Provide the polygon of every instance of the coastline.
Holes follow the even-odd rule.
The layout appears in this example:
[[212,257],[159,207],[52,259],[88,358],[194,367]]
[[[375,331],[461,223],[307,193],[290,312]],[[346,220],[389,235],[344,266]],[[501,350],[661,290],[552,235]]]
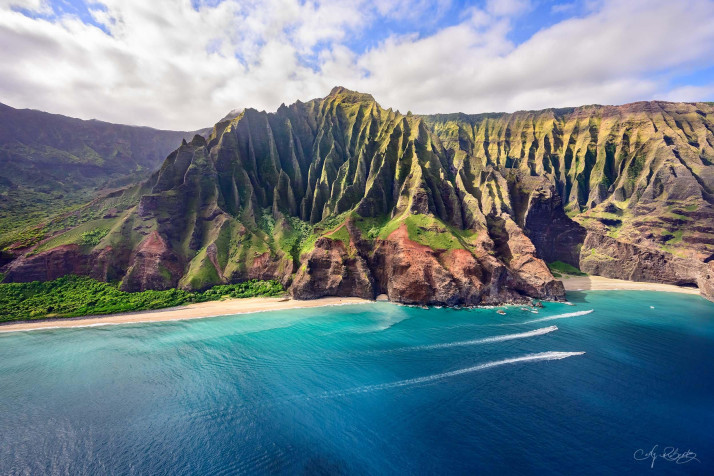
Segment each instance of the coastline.
[[[0,334],[13,332],[49,329],[146,323],[175,321],[270,311],[311,308],[327,306],[373,303],[374,301],[353,297],[327,297],[311,300],[296,300],[285,297],[255,297],[253,298],[236,298],[219,301],[212,301],[162,309],[103,315],[85,316],[66,318],[56,318],[27,321],[0,323]],[[566,291],[633,290],[644,291],[670,292],[699,295],[699,289],[658,283],[628,281],[595,276],[570,276],[562,279]],[[376,301],[386,301],[386,296],[380,294]]]
[[566,291],[573,291],[626,290],[667,292],[700,295],[698,288],[693,288],[667,284],[646,282],[629,281],[602,277],[600,276],[573,276],[561,279],[564,285]]
[[45,319],[33,321],[12,322],[0,324],[0,333],[4,333],[33,330],[129,324],[174,321],[195,319],[270,311],[310,308],[328,306],[371,303],[375,301],[352,297],[327,297],[311,300],[295,300],[284,297],[255,297],[253,298],[236,298],[219,301],[212,301],[162,309],[113,314],[64,318]]

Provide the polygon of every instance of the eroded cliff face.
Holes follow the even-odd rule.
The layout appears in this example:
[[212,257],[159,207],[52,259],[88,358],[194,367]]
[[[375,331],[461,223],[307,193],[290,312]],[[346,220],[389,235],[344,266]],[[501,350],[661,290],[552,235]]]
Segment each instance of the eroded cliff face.
[[712,297],[714,286],[714,262],[705,262],[690,258],[681,257],[651,247],[638,245],[616,240],[605,235],[589,232],[582,247],[580,260],[581,270],[587,273],[606,277],[639,281],[655,282],[685,286],[698,287],[704,296]]
[[334,232],[318,239],[313,250],[306,254],[291,286],[292,295],[296,298],[307,299],[329,295],[354,296],[372,299],[378,294],[386,294],[390,300],[407,304],[461,306],[493,304],[508,302],[525,303],[534,298],[556,300],[564,298],[563,284],[554,279],[545,264],[535,256],[535,248],[514,224],[513,232],[519,235],[510,242],[516,256],[507,266],[490,254],[485,243],[475,243],[470,250],[458,247],[451,249],[434,248],[410,239],[407,221],[398,224],[394,231],[372,241],[364,236],[351,218],[337,230],[344,229],[343,238],[333,238]]
[[[326,98],[281,107],[274,114],[250,110],[217,124],[208,140],[198,136],[172,153],[148,182],[86,207],[81,213],[85,229],[94,225],[108,231],[99,244],[77,246],[76,251],[96,275],[103,268],[121,274],[122,286],[131,290],[177,286],[195,289],[252,278],[278,278],[298,299],[330,295],[372,297],[384,292],[394,301],[417,304],[466,305],[564,298],[563,284],[553,278],[544,261],[564,261],[593,273],[628,279],[659,280],[697,285],[711,297],[710,262],[714,253],[714,134],[714,107],[708,104],[640,103],[617,107],[599,106],[509,114],[418,116],[382,109],[371,96],[337,88]],[[53,243],[68,242],[66,233],[41,244],[41,255],[22,256],[10,264],[9,280],[51,279],[37,270],[36,258],[52,251]],[[674,271],[684,261],[696,274]],[[607,263],[600,252],[623,264]]]

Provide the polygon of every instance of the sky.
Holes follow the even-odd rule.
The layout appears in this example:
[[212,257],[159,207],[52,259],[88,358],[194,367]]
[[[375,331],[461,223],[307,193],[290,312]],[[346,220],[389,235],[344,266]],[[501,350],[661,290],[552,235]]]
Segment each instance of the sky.
[[249,107],[271,111],[283,104],[325,96],[337,85],[372,94],[382,106],[420,114],[455,112],[478,113],[598,104],[620,104],[641,100],[714,101],[714,0],[483,0],[479,1],[437,0],[0,0],[0,101],[13,107],[37,109],[76,117],[167,129],[194,130],[211,126],[231,110]]

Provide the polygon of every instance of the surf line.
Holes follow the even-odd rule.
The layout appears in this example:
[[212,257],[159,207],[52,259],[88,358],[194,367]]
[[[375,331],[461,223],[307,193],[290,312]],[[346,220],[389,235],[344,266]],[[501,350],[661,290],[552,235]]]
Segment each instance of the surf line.
[[433,350],[438,349],[465,346],[477,345],[525,338],[547,334],[558,330],[557,326],[553,325],[548,327],[541,328],[530,331],[519,333],[488,337],[484,338],[471,340],[437,344],[407,347],[383,350],[382,352],[392,353],[392,352],[415,351]]
[[314,398],[318,399],[333,398],[351,395],[391,389],[416,385],[429,383],[465,374],[488,369],[494,367],[522,362],[529,362],[559,360],[574,356],[586,354],[583,352],[564,352],[550,351],[495,361],[488,362],[475,366],[442,373],[388,383],[364,386],[346,390],[327,392],[307,398],[308,399]]

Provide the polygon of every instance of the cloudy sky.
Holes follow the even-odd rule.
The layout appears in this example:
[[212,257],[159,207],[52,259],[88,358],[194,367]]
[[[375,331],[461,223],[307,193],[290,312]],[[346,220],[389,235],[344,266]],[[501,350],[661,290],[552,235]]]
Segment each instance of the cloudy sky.
[[335,84],[373,94],[382,105],[416,113],[508,111],[598,103],[617,104],[639,100],[714,100],[714,0],[583,0],[579,1],[515,0],[469,2],[445,0],[0,0],[0,102],[79,117],[164,128],[193,130],[211,125],[232,109],[249,107],[274,111],[280,104],[325,96]]

